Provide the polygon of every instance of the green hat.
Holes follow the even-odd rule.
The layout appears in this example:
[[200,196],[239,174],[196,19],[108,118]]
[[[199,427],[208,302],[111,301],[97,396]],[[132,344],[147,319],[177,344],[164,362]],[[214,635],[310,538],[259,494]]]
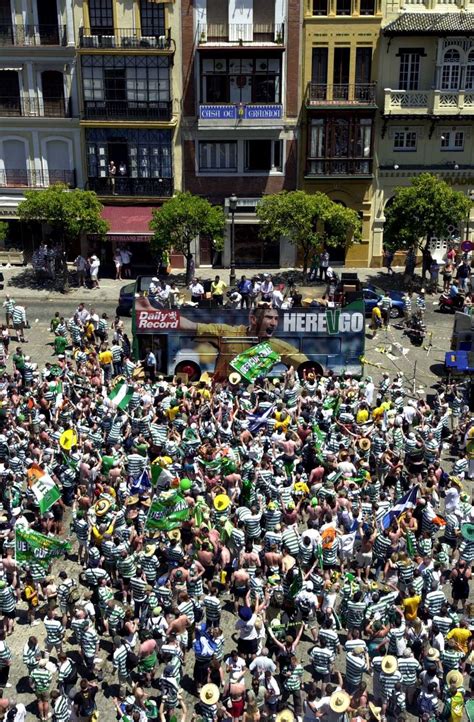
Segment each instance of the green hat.
[[466,522],[468,523],[463,523],[460,528],[461,534],[464,539],[468,541],[474,541],[474,524],[472,523]]

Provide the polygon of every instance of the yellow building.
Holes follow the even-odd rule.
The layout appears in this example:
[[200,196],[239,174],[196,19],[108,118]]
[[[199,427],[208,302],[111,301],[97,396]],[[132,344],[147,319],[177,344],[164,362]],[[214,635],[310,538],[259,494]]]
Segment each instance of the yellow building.
[[341,262],[345,260],[346,265],[364,267],[372,263],[371,232],[374,191],[374,152],[376,109],[376,93],[375,80],[377,76],[378,48],[382,15],[380,0],[305,0],[303,27],[303,86],[305,90],[301,122],[299,187],[310,193],[324,192],[333,200],[359,212],[362,220],[362,242],[351,247],[345,256],[344,249],[330,249],[332,261]]
[[[373,231],[374,256],[382,253],[385,209],[393,197],[396,187],[409,185],[413,177],[422,172],[434,173],[448,182],[457,190],[472,196],[474,185],[474,146],[472,142],[474,111],[474,3],[466,1],[442,0],[391,0],[387,5],[382,30],[378,84],[378,100],[381,118],[376,149],[377,176]],[[447,243],[446,239],[432,239],[433,248],[440,256]],[[471,222],[465,232],[465,238],[474,224],[471,211]],[[446,236],[452,231],[457,229],[447,229]]]
[[179,124],[181,91],[181,58],[179,38],[179,7],[173,3],[156,0],[85,0],[76,6],[76,18],[81,114],[80,122],[83,140],[86,186],[98,194],[105,206],[104,214],[110,225],[108,257],[117,245],[135,244],[135,260],[146,266],[153,262],[149,252],[149,222],[152,210],[181,187],[181,154],[178,128]]

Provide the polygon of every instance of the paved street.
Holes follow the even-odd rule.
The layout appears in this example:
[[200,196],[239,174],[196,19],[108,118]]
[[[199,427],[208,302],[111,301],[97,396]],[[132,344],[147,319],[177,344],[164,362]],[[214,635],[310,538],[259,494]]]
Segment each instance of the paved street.
[[[401,370],[410,381],[416,391],[428,391],[437,378],[435,374],[440,371],[449,342],[453,320],[452,316],[439,313],[436,304],[437,296],[427,297],[426,320],[429,334],[424,348],[413,347],[398,325],[397,321],[393,322],[389,329],[380,331],[375,340],[368,331],[365,357],[373,365],[366,366],[366,372],[377,381],[386,369],[391,375]],[[74,289],[66,296],[46,291],[35,291],[6,285],[5,292],[11,293],[17,301],[26,304],[31,327],[27,333],[29,340],[27,351],[41,366],[52,357],[52,349],[49,343],[52,339],[49,329],[50,321],[56,310],[69,318],[81,300],[101,313],[106,310],[111,320],[115,314],[116,300],[121,283],[105,279],[98,291]],[[28,710],[34,713],[33,695],[29,691],[21,656],[23,647],[29,635],[33,633],[42,641],[44,637],[44,628],[42,624],[32,629],[22,620],[16,628],[15,633],[9,640],[14,656],[14,660],[10,680],[13,684],[13,692],[28,706]],[[113,720],[114,714],[111,696],[117,690],[105,681],[98,699],[99,709],[105,721]],[[231,635],[236,618],[227,611],[223,611],[223,627],[227,636],[226,651],[230,651],[235,645]],[[375,271],[360,272],[360,278],[368,278],[385,286],[389,280],[391,285],[398,285],[399,278],[389,279]],[[77,566],[71,561],[54,564],[55,572],[64,567],[77,577]],[[107,639],[102,646],[100,656],[107,660],[111,651],[111,642]],[[301,647],[303,660],[311,645],[309,637],[304,636]],[[185,690],[191,687],[192,668],[190,663],[186,671],[191,677],[184,677]],[[194,699],[186,693],[186,698],[189,703],[187,719],[190,719]],[[108,660],[105,665],[105,678],[113,679],[111,672],[111,664]],[[307,287],[305,293],[316,293],[319,287]],[[344,659],[340,655],[337,666],[344,670]],[[5,273],[7,280],[15,275],[14,271]],[[72,646],[72,657],[76,656],[77,646]],[[124,319],[129,332],[130,319]],[[308,669],[305,674],[305,679],[310,680]],[[11,349],[16,344],[12,338]],[[21,601],[20,609],[26,605]]]

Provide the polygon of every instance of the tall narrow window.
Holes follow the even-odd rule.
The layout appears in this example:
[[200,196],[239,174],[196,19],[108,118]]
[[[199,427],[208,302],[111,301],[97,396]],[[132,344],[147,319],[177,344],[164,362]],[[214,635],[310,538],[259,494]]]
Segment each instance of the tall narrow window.
[[164,5],[150,0],[140,0],[141,36],[159,36],[165,34]]
[[328,14],[328,0],[313,0],[313,15],[320,16],[324,16]]
[[374,15],[375,13],[375,0],[360,0],[360,15]]
[[369,47],[365,48],[356,48],[356,62],[355,81],[356,83],[354,97],[357,100],[364,102],[368,102],[371,98],[372,89],[370,85],[372,65],[372,48]]
[[351,0],[336,0],[336,15],[350,15],[351,13]]
[[312,73],[310,95],[310,100],[314,101],[326,99],[327,95],[328,65],[328,47],[315,47],[312,51]]
[[345,47],[341,48],[336,47],[334,51],[333,89],[333,99],[348,99],[349,67],[350,69],[350,48]]
[[418,90],[419,85],[420,67],[420,54],[409,52],[407,53],[401,53],[400,60],[399,88],[402,90]]
[[458,90],[460,81],[460,55],[458,51],[454,49],[450,49],[444,54],[441,79],[441,89],[446,90]]
[[91,30],[91,34],[102,35],[112,35],[114,31],[112,0],[89,0],[89,14]]
[[466,69],[465,88],[469,90],[474,90],[474,50],[471,50],[469,54]]

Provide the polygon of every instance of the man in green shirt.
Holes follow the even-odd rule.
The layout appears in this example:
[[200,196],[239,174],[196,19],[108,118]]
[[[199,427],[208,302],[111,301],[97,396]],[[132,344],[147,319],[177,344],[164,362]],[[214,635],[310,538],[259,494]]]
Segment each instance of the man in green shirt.
[[12,361],[15,369],[21,374],[23,386],[25,383],[25,368],[26,362],[21,347],[17,347],[15,353],[12,358]]

